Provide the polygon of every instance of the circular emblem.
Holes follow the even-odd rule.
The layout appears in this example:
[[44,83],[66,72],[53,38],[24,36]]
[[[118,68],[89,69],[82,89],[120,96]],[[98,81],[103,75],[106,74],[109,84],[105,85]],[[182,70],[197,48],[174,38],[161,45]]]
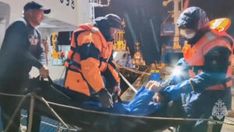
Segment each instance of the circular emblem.
[[222,99],[218,99],[216,103],[215,103],[213,108],[212,111],[212,116],[215,117],[220,120],[224,118],[227,114],[227,106],[226,108],[225,104]]

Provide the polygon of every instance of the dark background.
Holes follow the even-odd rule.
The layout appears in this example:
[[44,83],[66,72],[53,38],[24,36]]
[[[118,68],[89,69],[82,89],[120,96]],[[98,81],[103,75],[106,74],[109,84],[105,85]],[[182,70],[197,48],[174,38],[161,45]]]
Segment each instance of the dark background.
[[[96,8],[96,17],[104,15],[108,13],[115,13],[124,18],[126,24],[125,31],[125,37],[131,53],[134,53],[134,45],[137,40],[141,43],[141,49],[144,58],[148,64],[156,61],[160,61],[160,50],[163,43],[172,44],[170,37],[164,37],[160,36],[160,31],[161,25],[164,19],[166,19],[168,15],[168,11],[173,9],[173,5],[172,3],[165,7],[162,6],[162,0],[111,0],[111,3],[109,7],[101,8]],[[189,6],[198,6],[206,11],[210,19],[221,17],[230,17],[233,21],[234,17],[234,10],[233,6],[234,4],[234,0],[190,0]],[[228,32],[234,35],[234,29],[233,31],[234,26],[232,25]]]

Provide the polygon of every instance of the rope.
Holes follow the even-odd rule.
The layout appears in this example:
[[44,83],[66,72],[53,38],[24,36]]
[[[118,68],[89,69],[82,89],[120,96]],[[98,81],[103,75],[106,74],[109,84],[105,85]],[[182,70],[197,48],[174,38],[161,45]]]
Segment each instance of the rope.
[[137,89],[125,78],[119,71],[119,74],[121,77],[129,87],[130,88],[136,93],[137,93]]
[[27,95],[14,94],[4,93],[0,92],[0,95],[6,96],[17,97],[21,97],[21,98]]
[[119,70],[119,68],[121,68],[132,72],[135,73],[142,75],[146,74],[144,75],[150,75],[150,73],[144,72],[143,72],[136,70],[126,67],[122,66],[118,64],[116,64],[117,70],[118,73],[123,80],[129,87],[131,89],[135,92],[133,93],[137,93],[137,89],[129,82]]
[[[5,131],[7,131],[11,124],[17,113],[20,109],[20,108],[27,97],[31,97],[31,102],[33,101],[34,103],[34,99],[36,99],[40,101],[45,104],[52,114],[67,128],[69,128],[68,126],[60,117],[49,105],[48,103],[43,97],[35,95],[34,93],[28,93],[25,95],[20,95],[14,94],[4,93],[0,92],[0,95],[14,97],[22,97],[22,98],[17,106],[17,107],[14,112],[10,119],[9,123],[8,123],[6,128]],[[29,124],[32,123],[32,117],[33,116],[29,117],[29,123],[28,131],[31,132],[31,128],[32,124]],[[29,112],[30,116],[33,110],[34,104],[30,103],[30,114]]]
[[[142,119],[157,120],[162,120],[179,121],[209,121],[219,124],[224,124],[234,126],[234,121],[231,120],[227,121],[219,121],[211,119],[201,118],[186,118],[170,117],[154,117],[142,116],[138,116],[122,114],[117,114],[113,113],[103,112],[98,111],[90,110],[85,109],[73,106],[66,105],[62,104],[49,101],[45,101],[49,104],[61,107],[66,108],[82,111],[91,113],[104,115],[109,116],[127,117],[134,118]],[[0,92],[0,95],[15,97],[23,97],[27,95],[8,94],[4,93],[2,93]]]
[[90,113],[99,114],[110,116],[127,117],[142,119],[158,120],[162,120],[179,121],[199,121],[197,120],[204,121],[209,121],[214,122],[219,124],[223,124],[232,125],[234,126],[234,121],[225,122],[223,121],[219,121],[211,119],[199,118],[186,118],[170,117],[156,117],[140,116],[129,115],[123,114],[119,114],[104,112],[97,111],[84,109],[82,108],[66,105],[53,102],[49,101],[48,102],[49,104],[61,107],[77,110],[86,112]]

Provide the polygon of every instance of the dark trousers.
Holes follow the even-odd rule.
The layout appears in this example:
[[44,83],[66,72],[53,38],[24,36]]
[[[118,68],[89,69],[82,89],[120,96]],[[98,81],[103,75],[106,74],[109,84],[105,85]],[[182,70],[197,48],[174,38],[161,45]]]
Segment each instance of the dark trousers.
[[[219,110],[222,108],[219,108],[221,102],[222,107],[226,107],[227,109],[228,103],[231,101],[226,100],[225,97],[228,93],[230,91],[225,90],[221,91],[222,90],[218,91],[203,91],[205,92],[199,94],[197,93],[191,94],[188,98],[187,103],[184,108],[187,117],[192,118],[200,118],[207,119],[211,118],[219,121],[223,121],[225,117],[219,117],[219,120],[216,116],[218,115],[213,115],[214,109],[218,109]],[[211,125],[209,124],[213,122],[210,122],[202,120],[197,120],[199,121],[187,122],[185,123],[178,128],[179,132],[189,132],[187,131],[194,132],[205,132],[209,129],[210,130],[212,130],[212,132],[220,132],[222,127],[222,125],[220,124],[215,124]],[[216,104],[219,102],[219,106],[217,108]],[[214,128],[209,128],[209,127],[213,127]]]
[[[2,120],[3,130],[5,130],[7,126],[10,121],[10,119],[14,112],[16,108],[18,103],[19,103],[19,99],[15,98],[3,97],[1,99],[1,116]],[[20,121],[20,111],[18,111],[15,117],[12,121],[12,123],[9,128],[7,132],[17,132],[19,131]]]

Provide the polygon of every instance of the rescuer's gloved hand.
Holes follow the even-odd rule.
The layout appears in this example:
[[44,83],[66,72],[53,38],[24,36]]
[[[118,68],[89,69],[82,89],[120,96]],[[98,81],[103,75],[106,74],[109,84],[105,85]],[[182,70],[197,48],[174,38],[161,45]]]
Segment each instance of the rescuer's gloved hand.
[[115,103],[119,101],[120,98],[119,97],[121,94],[121,90],[119,82],[118,84],[114,86],[112,95],[113,101],[114,103],[115,101]]
[[97,96],[102,105],[102,107],[106,108],[110,108],[113,107],[113,102],[111,94],[105,89],[103,89],[97,93]]
[[121,92],[120,84],[118,82],[118,84],[114,86],[114,92],[113,93],[119,96],[120,96]]

